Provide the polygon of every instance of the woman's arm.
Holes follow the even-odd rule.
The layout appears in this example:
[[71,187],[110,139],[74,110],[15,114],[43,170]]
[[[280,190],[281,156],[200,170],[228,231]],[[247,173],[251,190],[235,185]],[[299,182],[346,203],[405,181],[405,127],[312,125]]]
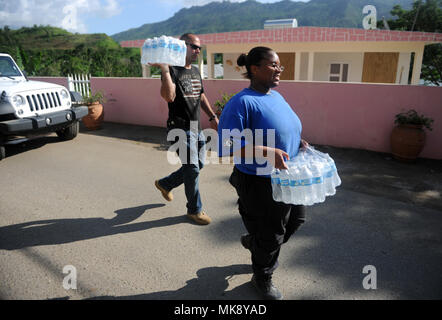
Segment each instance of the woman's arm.
[[309,143],[307,141],[303,139],[301,139],[299,148],[305,150],[308,146],[309,148]]
[[[270,162],[271,165],[277,169],[289,169],[284,159],[289,160],[289,155],[284,151],[280,149],[266,146],[254,146],[250,149],[247,145],[232,154],[236,155],[244,159],[251,159],[249,158],[258,159],[262,159]],[[251,152],[248,150],[251,150],[253,154],[248,154]]]

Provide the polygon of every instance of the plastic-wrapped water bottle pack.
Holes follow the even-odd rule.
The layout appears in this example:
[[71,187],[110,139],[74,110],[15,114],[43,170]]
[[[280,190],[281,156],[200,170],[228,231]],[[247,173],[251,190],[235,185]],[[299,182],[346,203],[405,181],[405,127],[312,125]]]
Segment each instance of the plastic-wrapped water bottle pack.
[[332,196],[336,193],[336,189],[341,183],[334,160],[328,154],[320,152],[310,146],[304,150],[300,150],[296,157],[286,162],[288,169],[284,170],[274,169],[271,174],[271,178],[273,194],[273,198],[275,201],[299,205],[311,205],[325,201],[326,196]]
[[164,36],[151,38],[146,39],[142,47],[141,64],[156,63],[162,63],[174,66],[185,66],[186,58],[186,52],[187,50],[185,42],[176,38],[163,35]]

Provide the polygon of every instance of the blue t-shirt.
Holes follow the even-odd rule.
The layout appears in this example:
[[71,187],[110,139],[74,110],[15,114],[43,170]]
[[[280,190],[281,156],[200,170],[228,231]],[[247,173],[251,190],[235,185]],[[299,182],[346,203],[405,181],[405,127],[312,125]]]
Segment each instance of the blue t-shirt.
[[[260,93],[248,88],[246,88],[231,98],[231,99],[226,105],[221,115],[218,128],[219,140],[219,156],[226,156],[246,146],[246,156],[248,147],[250,152],[252,145],[260,145],[274,147],[282,150],[288,153],[291,159],[298,154],[301,137],[302,125],[300,120],[296,114],[282,96],[276,91],[272,90],[267,94]],[[234,159],[235,166],[242,172],[248,174],[265,176],[269,178],[272,166],[262,159],[240,158],[235,156]]]

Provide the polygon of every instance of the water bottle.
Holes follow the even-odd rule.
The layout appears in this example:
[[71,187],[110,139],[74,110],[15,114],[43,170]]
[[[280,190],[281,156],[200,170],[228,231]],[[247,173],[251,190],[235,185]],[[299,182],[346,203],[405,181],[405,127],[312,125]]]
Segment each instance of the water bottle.
[[178,65],[177,62],[177,57],[178,59],[175,49],[174,51],[174,46],[176,42],[176,39],[171,37],[168,38],[167,48],[168,53],[171,58],[172,62],[173,60],[173,65]]
[[325,192],[326,196],[331,196],[335,194],[335,188],[333,185],[332,177],[333,175],[333,169],[328,162],[324,165],[323,174],[324,178]]
[[185,43],[182,43],[180,47],[180,58],[179,62],[184,65],[185,65],[186,61],[187,45],[186,47]]
[[312,174],[308,167],[309,155],[305,151],[301,151],[298,155],[297,163],[298,173],[298,179],[299,189],[302,196],[301,200],[303,201],[299,204],[308,205],[312,205],[312,186],[311,182]]
[[287,190],[285,194],[286,198],[286,203],[294,204],[298,204],[300,200],[299,192],[299,188],[296,185],[296,180],[298,179],[298,175],[296,171],[296,165],[293,161],[289,160],[291,161],[286,161],[286,165],[288,166],[288,170],[284,170],[287,176],[288,182]]
[[298,165],[292,167],[291,185],[292,191],[293,189],[292,196],[292,204],[303,204],[305,201],[306,196],[304,188],[301,184],[301,173]]
[[318,175],[315,171],[315,167],[311,159],[313,157],[309,156],[309,161],[307,164],[307,168],[310,173],[309,181],[310,183],[311,200],[312,203],[316,203],[318,199],[317,188],[317,184],[315,183],[315,179]]
[[300,186],[298,187],[302,190],[301,192],[303,195],[303,203],[300,204],[306,205],[310,205],[311,199],[312,198],[311,191],[311,185],[309,181],[311,177],[311,173],[308,169],[305,163],[303,163],[299,168],[299,182]]
[[287,203],[295,204],[296,202],[296,188],[294,185],[294,184],[296,177],[296,171],[295,173],[296,168],[295,167],[294,168],[292,163],[287,163],[288,167],[287,172],[287,176],[289,184],[288,189],[288,201]]
[[286,203],[290,203],[291,199],[290,188],[290,181],[289,176],[287,172],[287,170],[281,170],[280,174],[280,178],[282,193],[282,202]]
[[157,60],[159,62],[166,62],[165,60],[165,56],[164,51],[165,45],[164,36],[162,36],[158,38],[158,42],[157,55],[158,53]]
[[151,52],[150,58],[150,62],[152,63],[156,63],[157,61],[157,54],[158,46],[157,39],[155,36],[151,41],[151,47],[150,54]]
[[155,37],[151,39],[146,39],[146,40],[142,48],[141,64],[156,63],[163,63],[168,64],[174,66],[185,66],[186,58],[186,53],[187,49],[184,41],[174,38],[163,35],[160,37]]
[[325,196],[324,179],[322,173],[322,171],[323,163],[319,161],[315,161],[311,162],[311,168],[313,179],[312,183],[313,189],[314,199],[314,203],[322,202],[325,201]]
[[282,180],[283,180],[285,175],[284,174],[281,170],[277,170],[277,173],[276,178],[277,176],[276,185],[277,201],[283,202],[283,191]]
[[276,201],[281,202],[282,200],[282,192],[280,178],[280,172],[278,169],[274,169],[271,174],[271,181],[272,185],[273,199]]
[[305,151],[300,151],[297,156],[287,162],[288,170],[278,170],[274,169],[271,175],[272,179],[273,197],[275,201],[281,201],[285,203],[298,204],[307,205],[307,206],[325,201],[326,196],[334,195],[337,192],[335,188],[341,184],[340,178],[337,172],[335,164],[333,160],[329,155],[316,151],[312,147]]
[[146,59],[145,55],[146,47],[146,41],[145,41],[142,48],[141,60],[141,64],[146,64]]
[[322,179],[322,185],[321,190],[324,196],[324,199],[328,194],[328,188],[330,184],[328,183],[329,181],[326,177],[326,171],[327,163],[324,161],[321,162],[320,171]]
[[[179,41],[175,41],[173,48],[174,55],[175,57],[176,65],[185,65],[185,52],[183,56],[183,43],[184,45],[184,50],[186,50],[185,45],[186,44]],[[184,60],[183,58],[184,56]]]
[[176,65],[184,66],[186,61],[186,51],[187,49],[185,44],[182,40],[180,44],[180,42],[175,43],[173,47],[175,53],[174,53],[176,57]]
[[321,163],[322,167],[321,172],[322,170],[322,175],[324,180],[323,184],[324,192],[325,196],[330,196],[335,194],[336,193],[332,178],[333,174],[332,172],[334,167],[334,163],[330,156],[326,153],[324,153],[317,151],[312,148],[311,152],[313,155],[315,160]]
[[142,50],[141,64],[147,64],[150,62],[151,50],[151,39],[146,39],[146,40],[143,45]]
[[331,157],[329,162],[332,172],[332,184],[334,188],[335,188],[341,184],[341,180],[337,172],[336,166],[332,158],[331,160]]
[[156,62],[159,63],[162,59],[163,58],[162,55],[161,42],[161,38],[159,37],[157,38],[156,39]]

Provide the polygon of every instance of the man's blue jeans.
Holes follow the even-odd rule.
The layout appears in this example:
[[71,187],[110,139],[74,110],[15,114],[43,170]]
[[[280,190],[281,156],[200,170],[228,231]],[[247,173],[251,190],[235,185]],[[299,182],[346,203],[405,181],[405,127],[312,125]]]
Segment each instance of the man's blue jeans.
[[203,168],[205,160],[205,136],[201,131],[199,134],[193,131],[186,131],[186,138],[181,137],[183,141],[175,140],[174,144],[178,143],[178,148],[176,151],[181,161],[181,168],[171,174],[170,175],[159,180],[160,186],[169,191],[179,186],[184,183],[185,193],[187,200],[187,214],[199,214],[202,210],[202,206],[199,189],[199,171]]

